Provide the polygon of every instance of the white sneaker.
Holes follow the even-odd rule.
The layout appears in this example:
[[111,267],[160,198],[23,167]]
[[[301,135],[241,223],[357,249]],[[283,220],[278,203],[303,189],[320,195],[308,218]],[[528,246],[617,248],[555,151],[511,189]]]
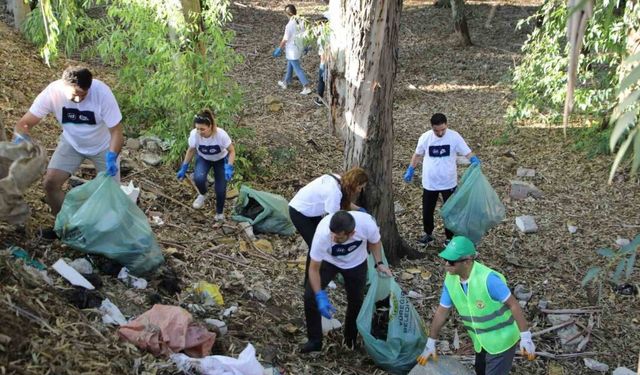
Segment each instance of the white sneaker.
[[287,84],[283,81],[278,81],[277,85],[278,83],[278,87],[279,86],[283,89],[287,89]]
[[302,91],[299,93],[302,95],[307,95],[311,93],[312,92],[311,88],[307,87],[304,87]]
[[199,194],[193,203],[193,208],[198,209],[202,208],[204,205],[206,199],[206,195],[203,195]]
[[225,219],[225,215],[223,214],[216,214],[214,217],[214,221],[218,221],[218,222],[226,220]]

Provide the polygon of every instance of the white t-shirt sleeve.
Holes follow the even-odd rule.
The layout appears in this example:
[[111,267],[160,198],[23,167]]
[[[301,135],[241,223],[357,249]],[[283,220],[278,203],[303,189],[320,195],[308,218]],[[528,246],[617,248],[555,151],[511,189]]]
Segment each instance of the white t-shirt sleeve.
[[51,95],[51,90],[52,84],[49,84],[36,98],[31,106],[29,110],[30,113],[39,118],[43,118],[50,113],[54,112],[53,101]]
[[380,232],[379,228],[376,223],[370,215],[366,221],[367,235],[367,239],[368,243],[372,244],[380,242],[381,238]]
[[114,127],[120,123],[122,119],[122,115],[115,97],[111,90],[105,85],[105,89],[103,92],[102,104],[101,111],[102,111],[101,116],[106,126],[110,128]]
[[218,131],[221,131],[221,148],[226,149],[232,144],[232,141],[230,137],[226,131],[222,129],[218,129]]
[[422,156],[424,156],[426,152],[425,143],[425,139],[424,141],[425,136],[423,135],[419,138],[418,143],[415,152],[415,154]]
[[313,260],[317,262],[323,261],[328,249],[331,247],[330,237],[327,233],[328,229],[328,222],[323,224],[322,220],[315,233],[313,238],[309,256]]
[[463,137],[458,134],[457,138],[456,147],[457,154],[465,156],[472,152],[471,151],[471,150],[463,138]]
[[189,149],[190,148],[196,148],[197,146],[197,133],[196,135],[197,130],[196,129],[192,129],[194,130],[191,130],[188,140]]

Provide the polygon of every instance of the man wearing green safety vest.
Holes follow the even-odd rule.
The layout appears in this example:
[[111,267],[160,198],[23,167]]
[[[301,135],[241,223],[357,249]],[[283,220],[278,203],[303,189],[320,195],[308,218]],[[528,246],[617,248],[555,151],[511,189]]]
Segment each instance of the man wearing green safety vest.
[[439,306],[432,320],[429,337],[424,350],[418,358],[419,365],[425,365],[431,356],[436,361],[436,339],[441,328],[447,320],[451,307],[455,306],[468,333],[471,338],[476,352],[475,367],[476,375],[501,375],[509,373],[516,350],[516,343],[520,340],[521,354],[531,360],[535,359],[535,347],[523,311],[507,286],[505,276],[474,260],[477,254],[473,242],[464,236],[455,236],[439,256],[445,260],[446,275]]

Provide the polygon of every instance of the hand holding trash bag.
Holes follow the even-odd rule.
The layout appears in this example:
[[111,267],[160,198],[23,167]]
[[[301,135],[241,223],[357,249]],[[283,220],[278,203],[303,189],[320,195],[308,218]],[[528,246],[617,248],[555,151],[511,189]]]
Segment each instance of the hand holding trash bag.
[[118,170],[117,163],[117,158],[118,154],[112,151],[108,151],[106,154],[106,170],[107,174],[113,177],[117,174]]
[[15,137],[13,141],[13,144],[19,144],[24,142],[29,143],[33,142],[30,136],[25,134],[15,133]]

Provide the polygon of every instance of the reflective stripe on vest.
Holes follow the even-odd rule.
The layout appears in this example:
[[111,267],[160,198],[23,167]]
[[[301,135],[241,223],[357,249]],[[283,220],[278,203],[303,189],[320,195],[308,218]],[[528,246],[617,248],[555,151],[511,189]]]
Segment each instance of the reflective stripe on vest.
[[504,303],[492,299],[486,285],[489,274],[494,271],[504,282],[504,276],[475,261],[468,282],[468,289],[466,294],[462,289],[459,276],[447,274],[445,284],[452,300],[474,345],[475,352],[479,352],[483,349],[492,354],[499,354],[511,348],[519,339],[519,330],[510,310]]

